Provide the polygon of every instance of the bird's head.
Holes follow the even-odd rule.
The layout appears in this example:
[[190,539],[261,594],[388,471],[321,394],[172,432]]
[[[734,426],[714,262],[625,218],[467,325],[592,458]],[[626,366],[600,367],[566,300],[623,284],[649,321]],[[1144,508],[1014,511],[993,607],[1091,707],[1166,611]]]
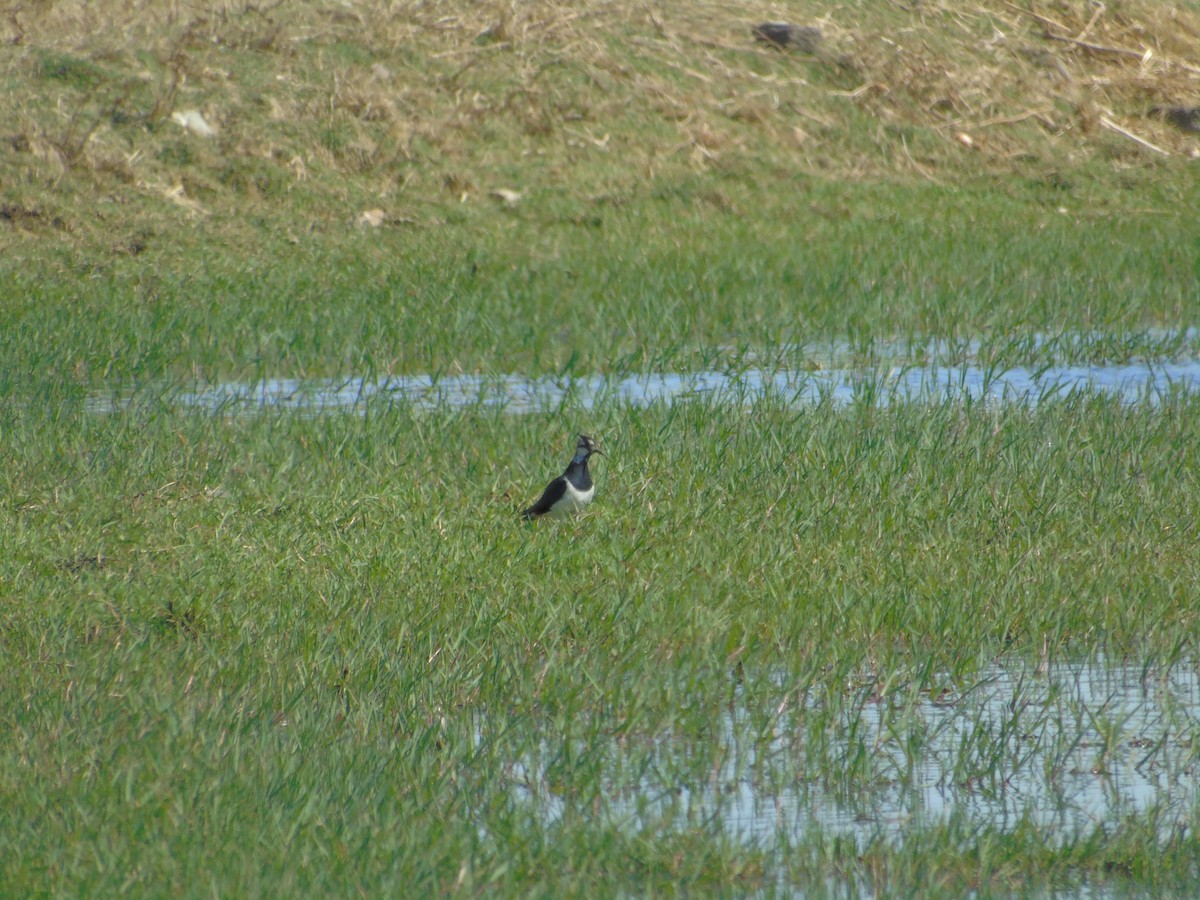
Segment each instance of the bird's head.
[[599,454],[603,455],[603,451],[599,449],[594,439],[585,434],[580,434],[576,447],[575,458],[578,461],[584,461],[594,454]]

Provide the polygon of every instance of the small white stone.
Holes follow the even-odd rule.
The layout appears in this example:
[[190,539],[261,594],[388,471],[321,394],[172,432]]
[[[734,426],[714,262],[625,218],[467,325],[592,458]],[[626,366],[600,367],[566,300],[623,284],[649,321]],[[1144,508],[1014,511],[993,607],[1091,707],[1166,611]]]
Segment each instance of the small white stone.
[[202,137],[212,137],[217,134],[217,130],[207,122],[203,115],[197,110],[177,111],[172,114],[172,120],[184,128]]

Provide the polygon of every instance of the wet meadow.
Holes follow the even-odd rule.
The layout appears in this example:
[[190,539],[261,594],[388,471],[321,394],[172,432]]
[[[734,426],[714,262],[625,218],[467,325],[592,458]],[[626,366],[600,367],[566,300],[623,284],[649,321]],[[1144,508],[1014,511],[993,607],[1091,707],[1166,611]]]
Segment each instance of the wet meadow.
[[[505,3],[270,8],[219,2],[199,13],[156,1],[97,22],[92,6],[66,2],[9,23],[1,71],[16,111],[0,125],[0,715],[0,894],[29,895],[937,895],[1189,893],[1200,871],[1200,232],[1194,212],[1197,139],[1150,112],[1192,84],[1200,16],[1194,5],[978,4],[752,6]],[[578,517],[522,524],[517,514],[566,463],[579,431],[599,439],[595,501]],[[807,55],[756,43],[749,25],[783,15],[820,24],[826,45]]]

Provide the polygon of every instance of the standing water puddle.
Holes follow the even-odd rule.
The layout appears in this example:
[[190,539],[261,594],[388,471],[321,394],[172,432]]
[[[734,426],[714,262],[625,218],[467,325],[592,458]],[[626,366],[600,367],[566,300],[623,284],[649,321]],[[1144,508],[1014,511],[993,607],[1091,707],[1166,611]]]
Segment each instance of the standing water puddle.
[[[481,404],[520,413],[555,409],[570,401],[588,409],[607,399],[640,405],[698,396],[746,403],[767,395],[786,398],[796,403],[815,403],[825,399],[844,404],[866,396],[880,402],[960,398],[1033,404],[1060,395],[1082,391],[1114,395],[1128,402],[1156,402],[1174,391],[1200,392],[1200,361],[1114,365],[992,369],[974,365],[901,367],[875,371],[845,368],[798,372],[749,369],[730,373],[714,372],[531,378],[514,375],[396,376],[378,379],[357,378],[308,380],[270,379],[254,383],[227,383],[173,394],[167,399],[176,405],[198,407],[219,412],[247,412],[271,407],[312,412],[356,408],[369,401],[391,400],[427,408],[458,407]],[[128,402],[113,395],[97,395],[90,402],[94,412],[111,412]]]
[[[542,736],[536,751],[510,769],[517,804],[531,804],[541,818],[551,824],[569,815],[588,815],[639,832],[714,826],[741,842],[793,844],[812,834],[853,838],[860,847],[877,838],[896,839],[908,828],[951,824],[1009,830],[1027,822],[1053,842],[1102,827],[1110,830],[1131,814],[1152,814],[1164,837],[1194,822],[1200,795],[1200,674],[1180,667],[1165,673],[1093,663],[1055,665],[1046,672],[996,665],[969,687],[901,700],[878,699],[874,684],[854,688],[834,699],[813,689],[780,687],[770,709],[751,709],[741,688],[711,735],[662,734],[640,741],[628,736],[565,751],[561,741]],[[572,810],[558,765],[563,756],[602,760],[604,789],[601,797],[579,797]]]

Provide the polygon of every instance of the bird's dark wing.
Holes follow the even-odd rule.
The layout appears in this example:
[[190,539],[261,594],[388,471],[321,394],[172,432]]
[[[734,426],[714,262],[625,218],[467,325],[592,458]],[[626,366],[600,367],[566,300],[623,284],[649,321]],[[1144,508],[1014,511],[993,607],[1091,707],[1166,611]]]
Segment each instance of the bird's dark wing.
[[562,499],[566,492],[566,482],[564,477],[560,476],[549,483],[538,500],[521,514],[524,519],[532,519],[546,514]]

